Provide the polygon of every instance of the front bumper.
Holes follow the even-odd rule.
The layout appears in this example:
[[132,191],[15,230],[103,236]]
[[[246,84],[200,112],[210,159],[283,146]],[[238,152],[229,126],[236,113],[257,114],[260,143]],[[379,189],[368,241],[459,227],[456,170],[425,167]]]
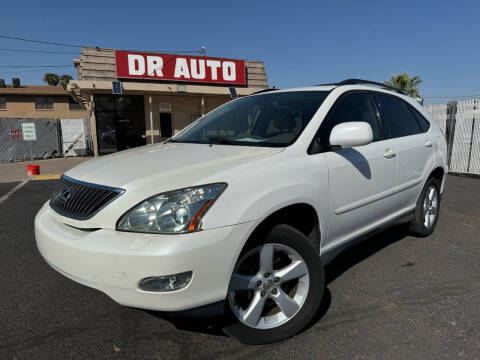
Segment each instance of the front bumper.
[[[231,274],[235,263],[243,245],[251,231],[252,223],[246,223],[187,234],[169,235],[146,234],[119,232],[110,229],[82,230],[63,224],[53,214],[47,202],[38,213],[35,220],[35,234],[38,249],[48,264],[68,278],[101,291],[122,305],[161,311],[178,311],[190,309],[225,299]],[[193,276],[189,284],[183,289],[169,292],[147,292],[139,289],[138,284],[142,278],[180,273],[193,270]]]

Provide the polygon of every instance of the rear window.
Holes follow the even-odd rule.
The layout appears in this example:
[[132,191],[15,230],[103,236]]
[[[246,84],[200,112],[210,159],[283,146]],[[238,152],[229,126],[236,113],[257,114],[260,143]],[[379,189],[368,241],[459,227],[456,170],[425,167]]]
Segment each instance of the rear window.
[[387,138],[395,138],[417,134],[423,132],[420,126],[407,106],[402,100],[391,96],[380,94],[375,94],[377,99],[383,116],[386,127]]
[[429,130],[430,124],[413,106],[409,106],[410,109],[420,126],[422,130],[422,132],[425,132]]

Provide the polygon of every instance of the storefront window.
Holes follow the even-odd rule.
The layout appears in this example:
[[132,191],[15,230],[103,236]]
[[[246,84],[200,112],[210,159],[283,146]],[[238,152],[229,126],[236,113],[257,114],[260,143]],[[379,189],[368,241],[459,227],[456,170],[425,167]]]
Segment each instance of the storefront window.
[[98,148],[99,154],[102,155],[130,148],[146,145],[145,132],[144,100],[143,96],[126,96],[104,95],[95,95],[95,112],[97,128]]

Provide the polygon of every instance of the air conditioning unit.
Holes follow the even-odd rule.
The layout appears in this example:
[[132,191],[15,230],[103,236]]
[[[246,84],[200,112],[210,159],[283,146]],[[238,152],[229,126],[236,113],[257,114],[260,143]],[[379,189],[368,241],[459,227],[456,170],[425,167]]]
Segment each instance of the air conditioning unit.
[[12,84],[14,88],[19,88],[20,86],[20,78],[12,78]]
[[6,87],[5,80],[4,79],[0,79],[0,88],[5,88]]

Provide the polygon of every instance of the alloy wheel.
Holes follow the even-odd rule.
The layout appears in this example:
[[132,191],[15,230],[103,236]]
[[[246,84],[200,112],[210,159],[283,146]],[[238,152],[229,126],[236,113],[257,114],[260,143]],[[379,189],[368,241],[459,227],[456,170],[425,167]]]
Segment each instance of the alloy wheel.
[[307,297],[310,283],[308,268],[304,260],[295,250],[288,246],[280,244],[264,244],[253,249],[245,254],[237,263],[229,285],[228,302],[234,314],[240,322],[250,327],[258,329],[269,329],[277,327],[285,323],[294,317],[302,307]]
[[426,193],[423,206],[423,215],[424,225],[427,229],[431,228],[434,224],[438,213],[438,207],[439,203],[438,198],[438,193],[437,189],[434,185],[430,185]]

